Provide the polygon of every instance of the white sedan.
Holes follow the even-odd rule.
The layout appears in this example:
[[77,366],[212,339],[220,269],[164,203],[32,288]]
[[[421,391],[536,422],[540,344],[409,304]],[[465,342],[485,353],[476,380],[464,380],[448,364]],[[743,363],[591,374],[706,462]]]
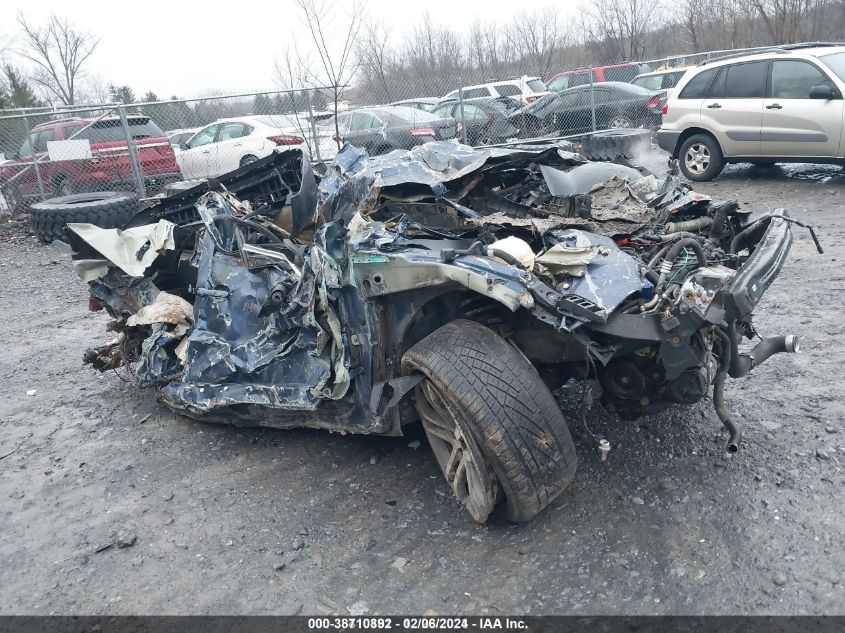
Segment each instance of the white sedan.
[[271,125],[273,117],[263,116],[249,116],[219,120],[201,129],[181,145],[182,151],[175,154],[184,179],[212,178],[227,173],[261,158],[268,156],[277,148],[299,147],[308,153],[308,148],[302,135]]

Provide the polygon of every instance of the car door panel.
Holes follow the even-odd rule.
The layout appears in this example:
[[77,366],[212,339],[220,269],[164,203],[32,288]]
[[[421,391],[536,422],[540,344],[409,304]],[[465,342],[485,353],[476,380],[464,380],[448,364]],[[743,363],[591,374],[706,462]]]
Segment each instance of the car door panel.
[[216,150],[212,147],[220,124],[215,124],[202,129],[189,139],[188,148],[180,152],[176,156],[181,172],[186,179],[209,178],[216,167]]
[[255,140],[261,140],[259,136],[248,136],[254,128],[241,122],[226,122],[221,125],[214,147],[216,151],[216,171],[213,175],[217,176],[237,169],[240,165],[243,158],[249,156],[262,157],[260,147]]
[[703,100],[700,115],[703,126],[714,133],[726,157],[735,156],[759,156],[762,151],[761,141],[763,109],[769,61],[756,61],[724,66],[717,77],[707,97]]
[[[764,155],[791,157],[838,157],[843,125],[843,99],[835,85],[817,66],[802,60],[774,60],[771,65],[770,96],[765,100],[763,113],[762,146]],[[835,90],[837,99],[809,99],[809,91],[812,86],[826,84]]]

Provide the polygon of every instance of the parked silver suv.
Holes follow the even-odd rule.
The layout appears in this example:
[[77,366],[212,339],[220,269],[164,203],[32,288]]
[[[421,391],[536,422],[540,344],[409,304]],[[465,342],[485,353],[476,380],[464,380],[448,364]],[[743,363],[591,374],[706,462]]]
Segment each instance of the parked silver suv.
[[726,163],[749,162],[760,165],[787,162],[844,163],[845,157],[843,94],[845,90],[845,46],[829,44],[798,44],[774,48],[762,53],[732,57],[704,63],[688,72],[664,107],[662,125],[656,135],[659,146],[679,159],[682,172],[689,180],[704,181],[717,177]]

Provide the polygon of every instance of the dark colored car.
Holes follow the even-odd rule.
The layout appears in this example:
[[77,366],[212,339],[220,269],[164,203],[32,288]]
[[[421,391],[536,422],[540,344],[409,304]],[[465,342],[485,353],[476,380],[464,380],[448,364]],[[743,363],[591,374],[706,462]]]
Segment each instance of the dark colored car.
[[[108,117],[97,120],[74,118],[46,122],[35,127],[21,145],[13,162],[5,163],[0,169],[2,181],[13,188],[16,198],[22,199],[40,195],[39,176],[46,196],[57,196],[125,188],[133,185],[133,175],[125,134],[119,117]],[[139,166],[146,182],[152,186],[182,179],[176,160],[174,151],[166,135],[149,116],[129,115],[127,121],[131,137],[136,143]],[[76,158],[74,154],[68,154],[66,160],[59,151],[51,161],[47,142],[65,140],[87,140],[90,147],[90,157]],[[33,163],[36,159],[39,165],[37,171]]]
[[[508,113],[515,111],[523,104],[515,100],[506,97],[501,98],[482,100],[476,100],[470,103],[465,102],[462,110],[460,101],[451,100],[444,102],[432,111],[434,115],[446,118],[452,118],[460,122],[466,132],[466,140],[471,145],[499,143],[519,135],[519,129],[507,120]],[[515,108],[508,103],[516,104]]]
[[577,134],[593,130],[593,110],[595,106],[595,129],[630,128],[635,127],[658,128],[661,122],[661,112],[665,99],[665,93],[652,91],[623,82],[605,82],[600,84],[579,86],[548,95],[512,114],[508,119],[522,130],[523,135],[533,136],[550,133],[564,135]]
[[437,140],[446,140],[458,137],[461,131],[459,123],[452,118],[442,118],[426,111],[405,106],[381,106],[356,110],[338,115],[338,125],[341,142],[348,142],[355,146],[365,148],[370,155],[378,155],[394,149],[409,149],[414,146]]
[[613,82],[631,82],[636,76],[651,71],[649,64],[628,62],[628,63],[616,64],[591,68],[579,68],[559,73],[546,82],[549,91],[559,91],[581,85],[592,83]]

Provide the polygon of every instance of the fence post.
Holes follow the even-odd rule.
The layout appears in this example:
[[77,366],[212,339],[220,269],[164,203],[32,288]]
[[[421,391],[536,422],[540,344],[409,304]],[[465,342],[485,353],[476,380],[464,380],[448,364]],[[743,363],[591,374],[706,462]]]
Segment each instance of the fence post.
[[467,143],[467,138],[466,127],[464,117],[464,109],[463,92],[463,88],[461,87],[458,92],[459,99],[460,115],[462,129],[461,130],[461,142],[466,145]]
[[591,113],[592,123],[592,129],[594,133],[597,129],[595,100],[594,91],[593,72],[592,67],[589,72],[590,86]]
[[117,107],[119,114],[122,127],[127,143],[128,152],[137,194],[139,198],[146,198],[146,190],[137,155],[137,147],[132,139],[128,121],[126,115],[125,106],[122,105]]
[[[33,163],[36,174],[37,184],[40,196],[42,201],[46,199],[45,191],[42,180],[38,157],[35,146],[32,142],[30,145],[30,150],[32,153]],[[29,122],[28,117],[24,116],[24,123],[27,130],[27,139],[31,134],[31,128]]]
[[312,92],[310,89],[307,93],[307,102],[309,117],[311,132],[317,161],[322,162],[320,151],[320,144],[316,128],[312,103]]

